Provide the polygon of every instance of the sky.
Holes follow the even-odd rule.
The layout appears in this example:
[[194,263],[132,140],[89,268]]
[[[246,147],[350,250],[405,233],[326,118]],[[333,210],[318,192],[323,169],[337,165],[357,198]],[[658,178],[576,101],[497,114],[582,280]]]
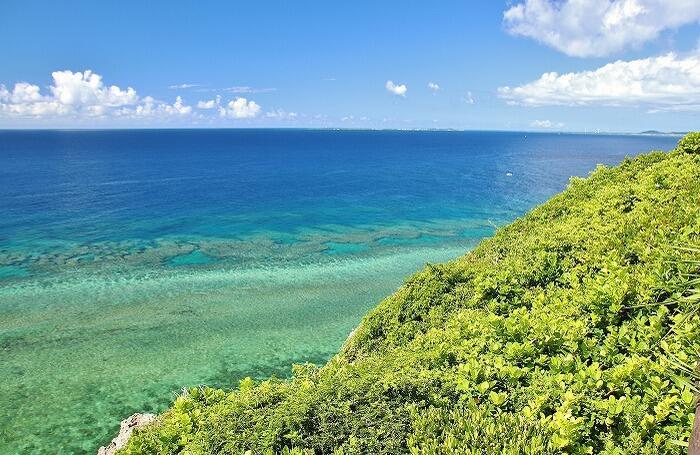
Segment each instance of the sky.
[[684,131],[700,129],[700,0],[642,0],[380,1],[180,1],[122,1],[118,2],[2,0],[0,18],[0,128],[81,128],[232,127],[375,128],[448,128],[478,130],[639,132],[647,130]]

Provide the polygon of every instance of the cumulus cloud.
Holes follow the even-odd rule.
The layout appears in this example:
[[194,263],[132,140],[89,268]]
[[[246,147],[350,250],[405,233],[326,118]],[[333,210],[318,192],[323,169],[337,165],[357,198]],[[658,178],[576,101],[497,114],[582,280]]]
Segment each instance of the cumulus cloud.
[[135,104],[138,99],[136,92],[133,88],[129,87],[125,90],[113,85],[109,87],[104,86],[101,76],[88,70],[83,72],[59,71],[51,73],[55,84],[49,88],[56,99],[62,104],[72,106],[92,106],[115,107],[126,105]]
[[533,127],[547,129],[560,128],[564,126],[564,123],[560,122],[553,122],[549,120],[534,120],[530,125]]
[[499,87],[498,92],[499,96],[510,104],[530,106],[645,106],[652,110],[700,110],[700,54],[695,54],[682,58],[672,52],[661,56],[629,61],[617,61],[603,66],[595,70],[562,74],[554,72],[545,73],[539,79],[517,87]]
[[0,114],[16,117],[45,118],[65,117],[78,118],[89,118],[113,116],[118,117],[171,116],[184,116],[191,113],[192,108],[184,103],[181,97],[177,97],[173,104],[157,101],[149,96],[141,98],[132,87],[122,89],[116,85],[106,86],[101,76],[89,70],[83,72],[57,71],[52,73],[53,83],[46,94],[42,94],[38,86],[24,82],[16,83],[11,91],[4,86],[0,86]]
[[427,86],[430,91],[436,92],[440,90],[440,85],[434,82],[428,82]]
[[57,71],[52,73],[53,84],[49,88],[49,94],[42,94],[39,86],[24,82],[16,83],[12,90],[8,90],[4,85],[0,86],[0,112],[10,115],[35,117],[72,115],[77,116],[102,116],[125,106],[135,105],[139,102],[139,98],[135,90],[130,87],[122,89],[117,86],[105,86],[101,76],[88,70],[83,72]]
[[238,119],[255,118],[261,111],[261,107],[253,101],[248,101],[246,98],[238,97],[234,100],[232,100],[225,106],[219,106],[219,113],[221,117],[230,117]]
[[198,101],[197,106],[198,109],[213,109],[215,108],[217,104],[216,104],[215,100],[209,100],[207,101]]
[[[156,99],[151,96],[139,96],[134,88],[128,87],[123,89],[115,85],[105,85],[101,76],[88,70],[83,72],[59,71],[52,73],[52,83],[43,93],[39,86],[26,82],[19,82],[10,88],[0,83],[0,118],[26,119],[26,121],[65,119],[76,121],[100,119],[113,119],[130,120],[149,119],[149,122],[174,119],[212,119],[221,118],[248,119],[256,117],[262,112],[262,108],[255,101],[237,97],[225,104],[218,94],[214,99],[198,101],[196,105],[197,109],[204,111],[209,110],[213,113],[195,112],[193,106],[187,104],[181,96],[177,96],[172,103]],[[275,119],[288,120],[296,118],[298,114],[280,109],[268,113],[267,117]]]
[[395,84],[393,81],[389,80],[385,83],[385,88],[390,92],[396,95],[405,97],[407,90],[407,86],[404,84]]
[[162,104],[163,108],[167,114],[176,115],[186,115],[192,113],[192,107],[184,104],[181,97],[177,95],[175,103],[171,105],[167,104]]
[[0,100],[7,101],[18,104],[23,103],[27,103],[40,101],[42,98],[39,87],[25,82],[22,82],[15,84],[14,88],[10,93],[4,86],[0,87]]
[[198,109],[212,109],[216,108],[220,105],[221,97],[217,95],[215,99],[204,101],[198,101],[197,106]]
[[[222,118],[226,117],[238,119],[244,119],[257,117],[262,111],[261,107],[254,101],[241,97],[237,97],[225,104],[222,104],[222,97],[218,95],[213,99],[204,101],[197,102],[197,108],[205,110],[212,109],[216,109]],[[284,110],[278,109],[277,111],[273,111],[266,113],[267,118],[288,119],[296,116],[296,113],[288,113]]]
[[525,0],[512,6],[504,12],[504,25],[511,34],[532,38],[568,55],[579,57],[606,56],[654,40],[664,30],[677,28],[700,20],[700,2],[696,0]]
[[159,101],[150,96],[145,96],[138,105],[133,108],[123,108],[115,112],[115,115],[125,118],[156,118],[179,117],[189,116],[192,112],[192,107],[185,104],[182,98],[178,96],[173,104],[170,104]]

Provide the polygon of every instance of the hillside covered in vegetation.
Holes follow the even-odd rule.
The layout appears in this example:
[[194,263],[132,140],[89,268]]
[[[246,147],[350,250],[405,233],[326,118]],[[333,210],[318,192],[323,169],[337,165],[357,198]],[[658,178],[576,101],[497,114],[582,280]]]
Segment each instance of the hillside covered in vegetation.
[[700,345],[700,316],[688,312],[691,275],[697,273],[697,250],[686,246],[700,244],[700,134],[685,137],[675,151],[654,152],[626,160],[615,168],[598,167],[587,179],[573,178],[567,190],[503,229],[465,256],[443,265],[429,265],[368,314],[340,352],[324,366],[296,365],[291,380],[242,381],[234,392],[193,387],[154,423],[136,432],[122,454],[297,453],[531,454],[568,453],[641,454],[684,453],[695,411],[693,392],[675,374],[678,362],[696,363]]

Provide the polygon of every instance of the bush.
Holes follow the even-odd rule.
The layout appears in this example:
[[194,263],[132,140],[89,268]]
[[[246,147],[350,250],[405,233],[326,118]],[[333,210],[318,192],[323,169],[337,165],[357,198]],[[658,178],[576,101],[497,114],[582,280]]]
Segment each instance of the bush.
[[237,390],[194,389],[176,400],[172,408],[159,417],[157,423],[136,432],[122,454],[278,453],[460,453],[681,454],[693,420],[693,394],[671,371],[672,362],[693,362],[700,349],[700,318],[695,312],[686,317],[685,299],[665,304],[687,291],[698,251],[675,246],[700,243],[700,154],[655,152],[626,160],[614,168],[600,167],[586,179],[573,179],[567,190],[482,242],[474,251],[449,263],[428,266],[366,316],[339,354],[320,369],[310,365],[296,366],[291,380],[243,381]]
[[473,455],[548,455],[558,453],[552,442],[552,435],[548,428],[538,421],[514,414],[497,412],[493,414],[482,408],[465,408],[449,409],[431,407],[420,411],[414,411],[412,418],[413,431],[408,440],[408,447],[411,455],[450,455],[454,454]]
[[688,134],[682,138],[679,142],[677,149],[678,150],[684,153],[700,154],[700,132],[694,132]]

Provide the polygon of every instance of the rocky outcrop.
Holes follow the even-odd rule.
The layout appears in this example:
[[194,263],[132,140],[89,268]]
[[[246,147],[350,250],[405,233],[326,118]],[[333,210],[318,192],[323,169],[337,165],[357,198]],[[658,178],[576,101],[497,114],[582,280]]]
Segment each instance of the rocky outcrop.
[[114,455],[117,451],[125,446],[129,439],[134,429],[148,424],[155,420],[155,415],[146,413],[136,413],[121,422],[120,426],[120,430],[117,436],[113,439],[109,445],[98,448],[98,455]]

